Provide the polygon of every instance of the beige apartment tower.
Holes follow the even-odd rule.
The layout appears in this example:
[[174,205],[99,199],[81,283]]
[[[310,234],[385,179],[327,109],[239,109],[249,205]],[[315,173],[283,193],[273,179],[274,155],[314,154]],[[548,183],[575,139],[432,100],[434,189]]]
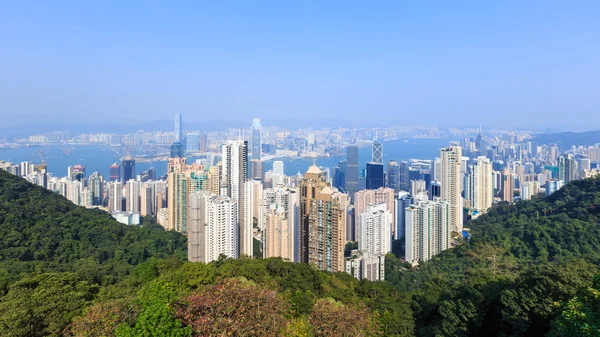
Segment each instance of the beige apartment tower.
[[302,261],[315,266],[321,270],[336,272],[345,272],[344,248],[346,243],[346,218],[348,206],[348,194],[341,193],[326,182],[324,172],[314,165],[309,168],[301,182],[300,187],[301,199],[300,203],[301,225],[300,241]]
[[461,170],[462,150],[460,146],[452,146],[440,149],[440,170],[441,198],[449,203],[449,221],[452,237],[461,235],[463,226],[462,222],[463,216],[463,205],[461,191],[462,174]]

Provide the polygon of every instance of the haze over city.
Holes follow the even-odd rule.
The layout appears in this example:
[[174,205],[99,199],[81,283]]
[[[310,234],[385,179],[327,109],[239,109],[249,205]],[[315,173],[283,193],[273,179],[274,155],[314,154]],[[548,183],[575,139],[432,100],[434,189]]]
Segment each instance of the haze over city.
[[71,1],[27,3],[6,1],[0,4],[0,114],[4,133],[24,126],[60,130],[69,126],[100,125],[139,125],[149,121],[171,119],[175,112],[186,114],[186,124],[221,120],[223,126],[247,127],[249,118],[260,117],[265,125],[293,126],[310,121],[309,125],[345,126],[420,125],[447,127],[477,126],[537,130],[591,130],[600,127],[600,90],[598,2],[530,1],[483,2],[479,1],[420,3],[385,1],[374,3],[347,1],[320,2],[256,1],[247,2],[193,1],[176,3],[144,2],[81,2]]

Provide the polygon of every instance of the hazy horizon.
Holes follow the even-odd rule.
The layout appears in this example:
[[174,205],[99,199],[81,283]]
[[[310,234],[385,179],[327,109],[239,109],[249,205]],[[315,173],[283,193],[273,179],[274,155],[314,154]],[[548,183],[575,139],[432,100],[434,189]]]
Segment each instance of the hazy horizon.
[[0,130],[31,125],[134,125],[160,120],[172,120],[174,113],[183,113],[185,123],[224,121],[249,124],[255,116],[267,122],[309,120],[318,127],[318,123],[349,125],[419,125],[445,127],[475,126],[562,131],[571,129],[579,131],[600,129],[600,46],[600,21],[596,20],[600,2],[565,3],[560,1],[435,3],[429,4],[386,1],[374,3],[336,2],[182,2],[172,5],[150,2],[108,2],[96,3],[66,1],[29,3],[7,2],[0,4],[0,79]]

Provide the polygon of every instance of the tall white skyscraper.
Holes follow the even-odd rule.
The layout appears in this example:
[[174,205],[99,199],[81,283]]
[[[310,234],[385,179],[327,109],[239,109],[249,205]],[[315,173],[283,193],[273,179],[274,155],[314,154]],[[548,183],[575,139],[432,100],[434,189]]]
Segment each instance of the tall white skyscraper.
[[239,223],[239,237],[245,239],[239,241],[240,245],[239,249],[244,255],[253,256],[246,253],[252,252],[252,217],[248,214],[251,208],[250,201],[246,202],[248,195],[244,192],[249,173],[248,170],[248,145],[247,141],[227,141],[222,147],[222,165],[220,179],[221,183],[220,188],[220,194],[229,198],[236,203],[237,207]]
[[494,194],[493,187],[493,175],[492,164],[487,157],[479,156],[473,166],[471,186],[472,187],[471,200],[471,205],[474,210],[480,212],[480,213],[485,212],[492,206]]
[[109,199],[109,209],[112,213],[112,211],[122,211],[122,186],[121,182],[117,181],[112,181],[107,184],[108,185]]
[[243,189],[243,183],[247,181],[248,173],[248,156],[247,141],[228,141],[222,145],[222,170],[220,178],[221,178],[221,190],[220,194],[231,198],[235,201],[239,200],[241,195],[241,189]]
[[202,262],[206,263],[217,260],[221,254],[233,258],[239,258],[238,225],[238,215],[237,204],[230,198],[223,196],[217,196],[207,191],[201,191],[193,194],[189,197],[188,214],[188,225],[187,229],[188,239],[188,260],[194,262]]
[[461,170],[462,150],[460,146],[451,146],[440,150],[440,162],[441,166],[440,170],[441,198],[449,203],[449,220],[451,232],[455,235],[461,235],[463,226],[462,221],[463,217],[462,212],[463,209],[461,192],[462,178]]
[[414,204],[406,209],[405,250],[405,260],[415,265],[420,261],[427,261],[444,250],[450,248],[450,238],[451,224],[448,216],[451,208],[450,204],[444,200],[440,199],[433,201],[427,200],[426,196],[418,196],[415,200]]
[[366,211],[359,215],[358,216],[358,220],[359,234],[358,239],[359,249],[362,253],[367,252],[372,255],[384,255],[391,252],[392,228],[392,212],[388,211],[386,203],[381,203],[379,204],[372,204],[368,205]]
[[125,190],[126,196],[126,211],[134,213],[140,213],[140,207],[141,199],[140,201],[141,193],[141,182],[132,179],[126,182]]

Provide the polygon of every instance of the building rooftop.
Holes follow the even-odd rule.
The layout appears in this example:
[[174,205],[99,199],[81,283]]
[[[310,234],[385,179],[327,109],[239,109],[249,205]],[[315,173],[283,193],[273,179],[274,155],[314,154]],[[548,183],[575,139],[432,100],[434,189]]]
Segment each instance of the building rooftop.
[[320,174],[324,172],[315,165],[311,165],[313,166],[310,166],[306,173],[309,174]]

